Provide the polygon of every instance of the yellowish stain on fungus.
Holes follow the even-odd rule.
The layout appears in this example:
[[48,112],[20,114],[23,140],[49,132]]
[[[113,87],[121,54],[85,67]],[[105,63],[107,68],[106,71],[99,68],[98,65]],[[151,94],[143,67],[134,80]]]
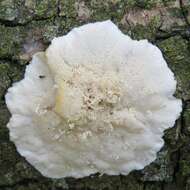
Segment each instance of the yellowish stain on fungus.
[[59,114],[60,115],[62,115],[62,107],[64,99],[63,96],[64,98],[64,82],[62,82],[61,84],[60,82],[58,89],[57,87],[57,91],[55,101],[55,112]]

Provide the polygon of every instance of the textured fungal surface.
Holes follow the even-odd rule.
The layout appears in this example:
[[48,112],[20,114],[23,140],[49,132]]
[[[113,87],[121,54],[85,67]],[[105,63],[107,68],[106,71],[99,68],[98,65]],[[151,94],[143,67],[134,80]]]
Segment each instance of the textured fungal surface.
[[167,65],[160,50],[146,40],[136,41],[125,35],[110,21],[105,21],[85,25],[72,30],[67,35],[53,39],[48,49],[44,52],[36,53],[27,67],[25,72],[24,79],[16,83],[9,89],[6,95],[6,103],[12,116],[8,124],[11,139],[16,145],[18,152],[45,176],[55,178],[59,178],[69,176],[79,178],[98,172],[112,175],[127,174],[131,171],[141,169],[156,159],[156,154],[164,144],[162,137],[165,130],[173,126],[181,111],[181,101],[173,96],[176,89],[176,82],[173,74]]

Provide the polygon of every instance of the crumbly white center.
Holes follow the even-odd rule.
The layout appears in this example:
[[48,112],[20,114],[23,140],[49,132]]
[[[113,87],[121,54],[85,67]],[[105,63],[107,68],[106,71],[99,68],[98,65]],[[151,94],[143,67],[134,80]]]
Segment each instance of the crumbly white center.
[[60,76],[59,73],[56,78],[57,91],[56,92],[56,98],[54,110],[62,119],[61,129],[65,132],[73,133],[77,133],[85,138],[95,132],[96,133],[104,132],[113,130],[112,121],[112,115],[115,110],[120,107],[120,102],[123,96],[122,89],[122,79],[118,72],[108,70],[104,71],[96,64],[92,65],[91,64],[89,69],[88,66],[82,65],[72,66],[72,68],[68,68],[67,75],[64,76],[64,73],[60,72]]

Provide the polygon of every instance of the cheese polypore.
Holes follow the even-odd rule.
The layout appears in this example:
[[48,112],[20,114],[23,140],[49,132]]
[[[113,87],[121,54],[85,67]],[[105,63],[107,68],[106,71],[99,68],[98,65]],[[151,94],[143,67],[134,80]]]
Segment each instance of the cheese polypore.
[[85,25],[74,29],[65,36],[54,38],[47,51],[35,54],[31,62],[26,69],[24,79],[14,84],[8,91],[6,95],[6,102],[12,116],[8,124],[11,139],[16,145],[18,152],[45,176],[56,178],[70,176],[78,178],[98,172],[112,175],[127,174],[133,170],[142,169],[156,158],[156,154],[163,145],[163,133],[165,129],[172,127],[180,114],[182,105],[181,100],[176,99],[173,95],[176,89],[176,82],[173,74],[167,65],[160,50],[146,40],[136,41],[125,35],[110,21],[106,21]]

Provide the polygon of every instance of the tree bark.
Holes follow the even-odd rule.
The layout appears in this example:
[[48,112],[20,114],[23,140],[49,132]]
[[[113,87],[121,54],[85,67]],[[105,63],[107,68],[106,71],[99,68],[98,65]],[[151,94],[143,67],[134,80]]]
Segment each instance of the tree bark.
[[[83,0],[1,0],[0,3],[0,112],[0,190],[62,190],[66,189],[77,190],[145,190],[190,190],[190,1],[186,0]],[[158,154],[156,160],[142,170],[131,172],[128,176],[121,175],[117,176],[99,175],[98,174],[80,179],[68,178],[56,180],[44,177],[37,171],[22,157],[18,153],[14,145],[9,139],[9,132],[6,126],[10,117],[10,115],[5,104],[4,95],[13,82],[22,80],[25,67],[29,62],[34,53],[46,49],[53,37],[63,35],[76,26],[95,21],[102,21],[110,18],[125,33],[129,35],[134,39],[147,39],[161,49],[166,60],[175,75],[177,82],[177,86],[176,97],[182,99],[183,103],[183,110],[180,117],[173,128],[166,130],[164,136],[165,144]]]

